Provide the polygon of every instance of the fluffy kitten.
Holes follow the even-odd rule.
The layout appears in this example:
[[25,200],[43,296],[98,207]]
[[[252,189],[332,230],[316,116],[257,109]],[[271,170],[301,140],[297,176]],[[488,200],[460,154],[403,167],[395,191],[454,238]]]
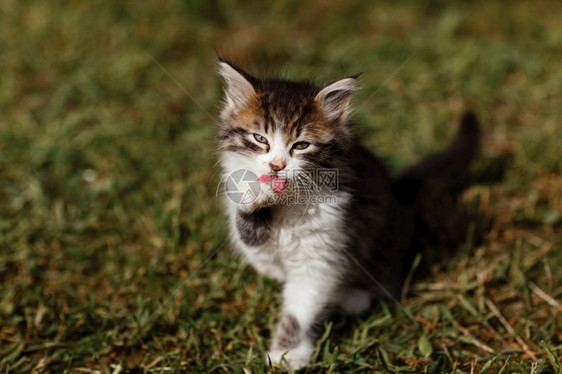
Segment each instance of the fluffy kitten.
[[268,354],[271,360],[294,369],[306,367],[315,348],[315,329],[332,306],[339,306],[351,313],[359,313],[367,309],[375,298],[398,296],[402,287],[404,271],[410,265],[405,259],[418,248],[417,233],[421,207],[428,205],[418,203],[428,193],[442,190],[467,167],[477,151],[479,140],[479,127],[474,114],[465,113],[457,139],[443,152],[428,157],[395,179],[391,179],[380,161],[358,141],[349,122],[350,101],[356,86],[356,76],[347,77],[323,87],[277,79],[257,79],[228,62],[220,61],[220,72],[226,81],[226,98],[222,110],[219,136],[222,154],[221,160],[228,189],[243,192],[226,200],[233,243],[259,273],[283,282],[283,308]]

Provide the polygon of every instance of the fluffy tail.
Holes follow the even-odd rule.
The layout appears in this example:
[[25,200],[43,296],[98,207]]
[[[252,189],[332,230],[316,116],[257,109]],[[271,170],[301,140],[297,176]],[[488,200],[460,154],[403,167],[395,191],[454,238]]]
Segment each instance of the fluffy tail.
[[419,200],[420,195],[442,191],[456,184],[459,178],[467,168],[478,152],[480,144],[480,126],[476,116],[473,112],[467,111],[463,116],[461,120],[460,128],[455,139],[451,145],[443,151],[430,155],[423,159],[418,163],[408,168],[397,178],[393,184],[393,191],[395,196],[402,202],[409,205],[414,203]]

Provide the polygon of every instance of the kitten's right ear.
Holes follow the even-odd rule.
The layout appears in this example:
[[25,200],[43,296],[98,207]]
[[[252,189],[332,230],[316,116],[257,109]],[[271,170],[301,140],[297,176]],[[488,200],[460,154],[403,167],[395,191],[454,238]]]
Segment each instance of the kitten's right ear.
[[252,96],[256,93],[254,88],[248,79],[244,77],[244,75],[234,67],[225,61],[219,61],[219,72],[225,80],[227,85],[225,91],[227,102],[226,109],[240,109],[244,107]]
[[351,97],[357,86],[357,79],[359,74],[339,80],[325,87],[316,95],[315,99],[321,106],[324,112],[329,119],[338,119],[343,123],[345,123],[349,114]]

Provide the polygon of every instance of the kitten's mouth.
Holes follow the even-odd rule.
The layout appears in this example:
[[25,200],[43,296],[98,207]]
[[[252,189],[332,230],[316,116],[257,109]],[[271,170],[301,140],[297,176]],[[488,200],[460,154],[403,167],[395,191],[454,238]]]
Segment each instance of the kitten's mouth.
[[262,174],[258,179],[259,182],[267,184],[271,187],[274,193],[279,194],[283,191],[285,187],[286,179],[283,177],[276,174]]

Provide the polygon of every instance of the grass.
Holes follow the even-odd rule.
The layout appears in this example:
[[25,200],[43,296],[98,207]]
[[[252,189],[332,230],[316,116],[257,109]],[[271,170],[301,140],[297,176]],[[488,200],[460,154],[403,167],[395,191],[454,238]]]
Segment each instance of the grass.
[[264,372],[263,358],[279,308],[279,285],[256,274],[229,251],[223,213],[215,194],[221,174],[216,167],[216,117],[221,83],[214,72],[215,48],[226,49],[255,68],[299,79],[314,76],[321,82],[362,71],[361,88],[355,99],[355,120],[366,144],[380,154],[394,172],[447,142],[455,131],[454,121],[467,106],[480,115],[486,133],[480,165],[498,156],[511,160],[502,183],[475,185],[462,196],[480,238],[465,234],[455,256],[434,260],[429,276],[412,284],[402,305],[383,300],[369,314],[356,318],[337,315],[327,321],[309,372],[561,372],[562,340],[562,181],[560,121],[562,112],[562,51],[561,4],[553,2],[385,2],[375,5],[365,1],[301,2],[177,1],[143,2],[27,1],[5,0],[0,11],[0,233],[0,369],[6,373],[155,372]]

